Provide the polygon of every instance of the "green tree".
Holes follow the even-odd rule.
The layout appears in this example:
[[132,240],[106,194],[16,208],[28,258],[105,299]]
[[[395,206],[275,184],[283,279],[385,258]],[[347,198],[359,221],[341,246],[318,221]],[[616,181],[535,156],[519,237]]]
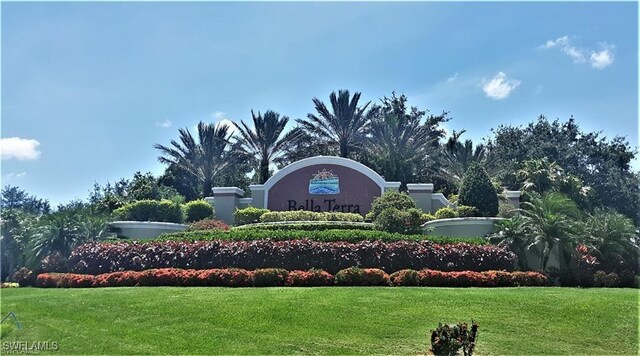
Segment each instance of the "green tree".
[[162,163],[169,165],[175,165],[187,172],[202,184],[201,196],[209,195],[214,185],[229,169],[237,161],[237,151],[233,150],[229,140],[231,135],[228,125],[220,123],[216,124],[207,124],[199,121],[197,128],[198,134],[196,140],[186,128],[179,130],[180,137],[178,141],[172,140],[170,146],[156,144],[153,146],[163,154],[157,158]]
[[312,98],[318,115],[309,113],[306,120],[296,120],[307,134],[313,137],[318,141],[321,141],[336,147],[340,157],[347,157],[354,151],[360,149],[364,140],[364,136],[370,120],[367,108],[370,104],[369,102],[362,106],[358,105],[361,95],[358,91],[351,97],[348,90],[339,90],[339,93],[333,92],[330,95],[331,111],[319,98]]
[[252,110],[253,130],[241,120],[241,124],[234,124],[238,131],[237,139],[240,145],[242,151],[247,159],[258,159],[259,184],[263,184],[271,176],[269,166],[279,157],[285,152],[287,147],[293,144],[300,134],[300,129],[295,128],[285,134],[285,128],[290,119],[286,116],[281,116],[276,112],[269,110],[262,116],[259,111],[257,115]]
[[463,130],[459,132],[454,131],[452,135],[441,148],[441,161],[438,168],[438,174],[445,179],[451,182],[460,189],[465,174],[471,165],[475,163],[482,165],[485,169],[490,177],[496,177],[500,172],[498,168],[495,164],[495,159],[489,153],[488,149],[485,145],[481,144],[474,146],[472,140],[461,141],[459,137],[467,131]]
[[639,268],[640,263],[639,259],[640,255],[640,238],[636,229],[632,221],[623,215],[613,210],[601,209],[596,209],[593,213],[589,215],[585,222],[584,231],[588,246],[591,247],[591,254],[597,258],[604,270],[611,271],[621,271],[627,269],[631,269],[637,273]]
[[518,257],[518,266],[520,270],[525,271],[529,269],[529,263],[527,254],[533,241],[533,235],[529,224],[527,218],[520,215],[517,215],[512,218],[503,220],[496,223],[496,232],[488,236],[489,241],[500,246],[508,246],[513,253]]
[[540,196],[532,195],[529,202],[522,203],[523,211],[533,242],[531,247],[538,250],[540,258],[540,269],[545,271],[553,248],[558,248],[560,270],[567,270],[580,239],[577,233],[580,228],[580,211],[574,201],[560,193],[552,192]]
[[496,216],[498,212],[499,201],[496,189],[491,181],[484,168],[479,163],[472,163],[466,171],[460,191],[458,200],[459,204],[475,207],[484,216]]
[[3,280],[8,277],[20,267],[25,265],[27,261],[28,251],[28,244],[33,233],[34,227],[37,222],[38,217],[32,214],[29,214],[20,209],[3,209],[0,214],[0,227],[1,233],[0,240],[1,258],[0,279]]
[[15,186],[6,186],[2,188],[0,206],[4,209],[20,209],[26,213],[38,215],[41,214],[46,214],[50,212],[50,203],[46,200],[37,198],[36,196],[30,195],[25,191]]
[[403,186],[415,179],[418,171],[425,161],[430,159],[433,153],[438,146],[438,141],[445,133],[438,125],[448,120],[445,113],[439,116],[430,115],[421,123],[427,112],[414,107],[408,108],[406,95],[396,96],[395,91],[390,98],[383,97],[381,107],[375,106],[371,111],[371,119],[366,149],[364,153],[365,161],[369,161],[375,170],[388,180],[402,182]]

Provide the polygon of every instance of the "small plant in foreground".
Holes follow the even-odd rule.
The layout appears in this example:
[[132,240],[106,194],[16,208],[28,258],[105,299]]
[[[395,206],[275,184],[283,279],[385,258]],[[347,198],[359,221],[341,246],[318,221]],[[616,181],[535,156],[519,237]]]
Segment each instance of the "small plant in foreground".
[[472,356],[476,343],[478,328],[478,324],[472,320],[471,328],[470,329],[466,323],[460,323],[452,326],[440,323],[439,324],[436,330],[431,330],[431,347],[430,351],[435,355],[453,356],[458,355],[461,348],[464,356]]

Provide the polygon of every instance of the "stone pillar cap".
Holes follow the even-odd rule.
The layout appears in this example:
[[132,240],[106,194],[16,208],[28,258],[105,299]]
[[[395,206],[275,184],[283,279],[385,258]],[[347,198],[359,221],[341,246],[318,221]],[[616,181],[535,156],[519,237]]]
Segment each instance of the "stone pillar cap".
[[421,184],[415,183],[410,183],[412,184],[407,184],[407,188],[409,192],[433,192],[434,188],[434,184],[430,183],[419,183]]
[[239,196],[243,196],[245,192],[241,189],[237,187],[216,187],[212,189],[214,197],[217,195],[224,194],[234,194]]

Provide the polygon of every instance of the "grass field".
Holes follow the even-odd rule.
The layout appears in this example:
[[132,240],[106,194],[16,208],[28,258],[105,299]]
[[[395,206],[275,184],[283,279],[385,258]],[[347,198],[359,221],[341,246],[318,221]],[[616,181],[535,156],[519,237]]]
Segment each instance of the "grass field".
[[339,288],[249,288],[241,289],[219,288],[133,287],[98,289],[3,289],[1,297],[2,316],[13,310],[23,326],[22,331],[6,322],[2,327],[3,348],[6,341],[57,341],[59,346],[58,354],[130,354],[139,353],[204,354],[290,354],[294,353],[313,354],[428,354],[427,333],[440,322],[470,321],[472,317],[480,324],[477,354],[638,354],[638,290],[625,289],[519,288],[469,289],[439,288]]

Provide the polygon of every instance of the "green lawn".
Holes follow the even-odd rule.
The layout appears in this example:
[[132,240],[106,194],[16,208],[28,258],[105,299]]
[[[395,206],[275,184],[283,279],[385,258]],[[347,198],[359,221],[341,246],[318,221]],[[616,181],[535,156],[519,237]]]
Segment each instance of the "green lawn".
[[625,289],[519,288],[480,289],[476,288],[368,288],[364,287],[296,288],[217,288],[134,287],[98,289],[3,289],[1,297],[2,316],[14,310],[24,329],[2,325],[2,341],[58,341],[60,354],[132,354],[136,353],[229,354],[289,354],[293,353],[314,354],[426,354],[428,347],[427,333],[440,321],[453,322],[474,319],[480,324],[477,354],[638,354],[638,290]]

